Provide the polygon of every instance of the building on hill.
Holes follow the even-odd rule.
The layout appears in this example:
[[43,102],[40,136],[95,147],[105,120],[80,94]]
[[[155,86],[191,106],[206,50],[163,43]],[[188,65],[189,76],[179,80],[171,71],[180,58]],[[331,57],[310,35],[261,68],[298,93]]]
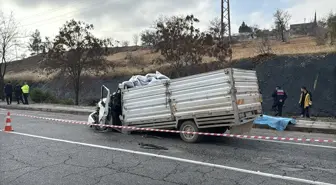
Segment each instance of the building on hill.
[[233,33],[232,38],[238,41],[248,41],[253,39],[253,33],[240,33],[236,34],[234,34]]
[[315,30],[317,27],[318,26],[317,21],[316,13],[315,11],[314,20],[314,21],[307,23],[291,24],[290,27],[290,31],[291,35],[313,35]]

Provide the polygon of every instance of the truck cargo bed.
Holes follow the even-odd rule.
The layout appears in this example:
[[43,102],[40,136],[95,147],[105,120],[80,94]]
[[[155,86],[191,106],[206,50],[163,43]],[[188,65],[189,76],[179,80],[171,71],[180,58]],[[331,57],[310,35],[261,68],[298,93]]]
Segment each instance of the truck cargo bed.
[[131,88],[125,88],[121,90],[122,104],[122,119],[123,125],[130,125],[138,127],[173,129],[178,128],[179,124],[184,120],[193,120],[198,128],[226,127],[243,124],[252,121],[261,111],[261,104],[259,100],[259,90],[257,78],[255,71],[228,68],[211,72],[170,80],[161,81],[155,84]]

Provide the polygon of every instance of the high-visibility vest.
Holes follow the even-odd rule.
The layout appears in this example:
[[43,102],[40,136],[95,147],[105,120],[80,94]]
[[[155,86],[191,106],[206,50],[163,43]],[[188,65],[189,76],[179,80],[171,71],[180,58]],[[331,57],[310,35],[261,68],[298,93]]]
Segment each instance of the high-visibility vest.
[[21,88],[23,93],[29,93],[29,86],[27,85],[23,85]]

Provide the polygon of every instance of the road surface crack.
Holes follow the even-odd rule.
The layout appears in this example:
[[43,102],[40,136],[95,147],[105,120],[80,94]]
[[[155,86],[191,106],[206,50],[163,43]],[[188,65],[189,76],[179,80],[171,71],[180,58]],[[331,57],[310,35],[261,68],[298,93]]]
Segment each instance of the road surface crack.
[[166,177],[167,179],[170,175],[175,174],[177,173],[178,169],[178,167],[181,165],[179,164],[175,164],[177,165],[173,168],[175,169],[171,169],[173,170],[171,171],[161,179],[166,180]]
[[7,150],[5,154],[7,154],[11,156],[8,160],[16,161],[17,162],[25,165],[29,167],[33,167],[33,165],[27,162],[23,161],[20,160],[16,158],[14,154],[13,154],[9,152],[13,150],[9,150],[8,152]]
[[93,185],[99,184],[103,178],[103,177],[115,174],[119,173],[117,172],[113,173],[111,173],[97,177],[94,178],[96,181]]
[[63,162],[55,164],[54,164],[41,167],[40,168],[28,171],[18,176],[14,179],[7,183],[9,184],[15,181],[23,176],[33,172],[39,171],[44,169],[48,167],[56,166],[64,163]]

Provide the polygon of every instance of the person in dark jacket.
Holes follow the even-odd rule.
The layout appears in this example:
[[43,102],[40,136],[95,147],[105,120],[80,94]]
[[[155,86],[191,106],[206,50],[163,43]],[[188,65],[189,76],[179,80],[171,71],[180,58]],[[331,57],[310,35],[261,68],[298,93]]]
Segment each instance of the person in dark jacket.
[[275,112],[277,112],[277,106],[276,93],[278,89],[278,86],[277,86],[274,91],[272,95],[273,101],[272,107],[271,110]]
[[274,102],[272,108],[274,110],[276,110],[276,112],[275,116],[282,116],[283,105],[284,105],[286,98],[287,100],[287,95],[286,93],[281,87],[277,86],[275,91],[273,92],[272,96],[274,100]]
[[10,105],[12,102],[12,98],[13,88],[11,82],[9,81],[5,86],[4,90],[5,92],[6,97],[7,105]]
[[16,85],[14,89],[16,99],[18,104],[20,104],[20,100],[23,104],[24,103],[22,97],[22,92],[21,85],[17,84]]

